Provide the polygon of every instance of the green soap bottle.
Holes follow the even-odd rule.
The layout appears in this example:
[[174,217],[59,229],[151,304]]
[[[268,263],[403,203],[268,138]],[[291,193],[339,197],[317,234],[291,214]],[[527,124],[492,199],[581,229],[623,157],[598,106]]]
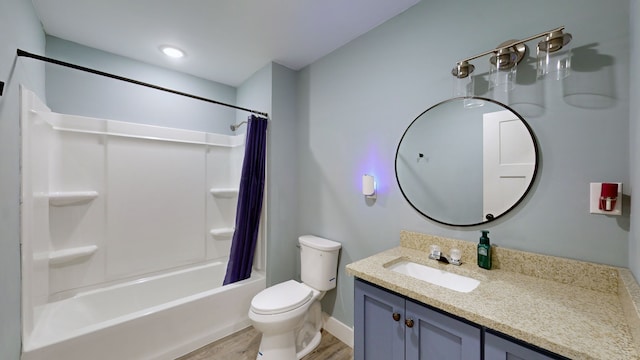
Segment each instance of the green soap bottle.
[[479,267],[486,269],[491,269],[491,249],[490,240],[488,236],[489,231],[485,230],[482,230],[482,235],[479,240],[479,243],[477,247],[477,262]]

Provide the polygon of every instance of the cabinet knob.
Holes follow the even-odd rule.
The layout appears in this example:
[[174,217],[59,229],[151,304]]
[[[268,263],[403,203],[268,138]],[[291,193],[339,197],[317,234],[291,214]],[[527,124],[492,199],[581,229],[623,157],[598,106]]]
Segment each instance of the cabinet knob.
[[411,319],[406,319],[405,321],[405,325],[410,328],[412,328],[414,325],[414,321]]
[[398,321],[400,320],[401,316],[399,313],[395,312],[392,314],[393,320]]

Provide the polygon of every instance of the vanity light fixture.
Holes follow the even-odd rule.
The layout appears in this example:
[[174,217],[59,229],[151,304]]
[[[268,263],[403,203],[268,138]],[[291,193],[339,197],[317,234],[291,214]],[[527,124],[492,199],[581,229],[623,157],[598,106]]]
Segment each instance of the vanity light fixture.
[[[506,90],[510,90],[513,86],[518,63],[524,58],[527,48],[525,43],[538,38],[544,38],[536,47],[538,77],[542,78],[554,72],[556,80],[568,76],[570,68],[570,48],[568,44],[572,38],[571,34],[564,32],[564,25],[557,28],[519,40],[508,40],[500,44],[495,48],[459,61],[451,71],[452,75],[458,80],[468,84],[469,80],[465,79],[474,71],[475,67],[470,61],[487,55],[491,55],[489,60],[490,64],[490,88],[504,86]],[[462,88],[467,90],[468,86],[456,84],[454,92],[459,96],[473,96],[472,92],[467,91],[463,94]]]
[[160,47],[160,50],[167,56],[173,58],[181,58],[185,56],[185,52],[175,47],[166,45],[164,45]]

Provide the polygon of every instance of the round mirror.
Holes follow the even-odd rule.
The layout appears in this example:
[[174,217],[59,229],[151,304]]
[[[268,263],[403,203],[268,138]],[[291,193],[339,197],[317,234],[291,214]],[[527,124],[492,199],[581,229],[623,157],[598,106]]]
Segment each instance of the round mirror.
[[397,182],[405,198],[415,209],[428,218],[443,224],[455,226],[469,226],[482,224],[497,219],[515,207],[525,196],[533,184],[537,170],[538,158],[537,144],[532,130],[523,118],[510,108],[490,99],[474,97],[448,99],[428,109],[412,122],[403,135],[397,149],[395,167]]

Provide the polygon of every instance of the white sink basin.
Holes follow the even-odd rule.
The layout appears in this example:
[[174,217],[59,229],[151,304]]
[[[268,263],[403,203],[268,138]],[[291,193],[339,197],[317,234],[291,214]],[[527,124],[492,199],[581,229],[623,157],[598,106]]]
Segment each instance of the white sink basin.
[[460,292],[467,293],[475,289],[480,283],[478,280],[434,268],[409,261],[402,261],[388,267],[389,270],[440,286]]

